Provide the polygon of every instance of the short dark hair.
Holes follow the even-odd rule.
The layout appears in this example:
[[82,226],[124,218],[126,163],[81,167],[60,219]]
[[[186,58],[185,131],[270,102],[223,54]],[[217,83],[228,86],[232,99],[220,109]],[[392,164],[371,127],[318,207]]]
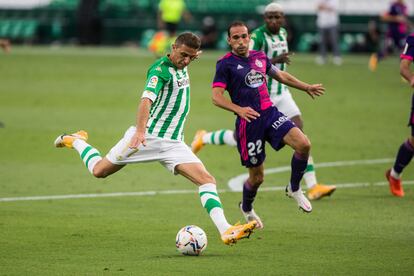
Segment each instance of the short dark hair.
[[234,27],[241,26],[243,26],[247,28],[248,32],[249,32],[248,26],[243,22],[241,21],[236,21],[232,22],[229,26],[227,30],[228,37],[230,37],[230,29]]
[[201,45],[201,41],[199,37],[196,35],[190,32],[186,32],[182,33],[176,38],[175,43],[177,46],[184,45],[185,45],[193,49],[200,49]]

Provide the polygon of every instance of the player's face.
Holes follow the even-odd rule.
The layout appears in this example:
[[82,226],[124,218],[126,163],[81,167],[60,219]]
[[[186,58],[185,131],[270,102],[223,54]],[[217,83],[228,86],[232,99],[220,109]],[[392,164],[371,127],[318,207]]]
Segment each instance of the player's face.
[[198,50],[199,49],[194,49],[185,45],[186,44],[179,45],[173,44],[172,47],[172,51],[170,55],[170,59],[175,66],[179,69],[182,69],[190,64],[193,60],[197,58]]
[[250,39],[250,35],[248,34],[248,30],[246,26],[235,26],[230,29],[230,35],[228,38],[228,43],[235,54],[241,56],[246,56],[248,55]]
[[278,33],[280,29],[283,25],[285,22],[284,14],[281,12],[267,12],[269,13],[265,13],[264,18],[265,23],[267,28],[270,32],[274,34]]

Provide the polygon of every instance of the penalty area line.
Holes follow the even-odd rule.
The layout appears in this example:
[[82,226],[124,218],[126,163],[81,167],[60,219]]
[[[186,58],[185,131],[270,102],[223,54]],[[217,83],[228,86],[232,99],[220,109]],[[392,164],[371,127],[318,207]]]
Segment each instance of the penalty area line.
[[[137,196],[135,197],[144,196],[169,195],[174,194],[186,194],[197,193],[196,189],[189,190],[174,190],[154,191],[132,192],[101,193],[99,194],[76,194],[60,195],[40,196],[18,197],[0,198],[0,202],[32,201],[58,200],[69,199],[94,198],[124,197],[129,196]],[[369,182],[353,183],[332,184],[341,189],[346,188],[358,188],[376,186],[384,186],[388,185],[388,182],[381,181],[383,182],[377,182],[371,183]],[[270,187],[263,187],[259,190],[263,192],[276,191],[284,191],[286,187],[282,186],[274,186]],[[229,192],[234,193],[239,191],[220,189],[219,190],[220,193],[224,193]],[[404,185],[414,185],[414,179],[409,181],[404,181]]]

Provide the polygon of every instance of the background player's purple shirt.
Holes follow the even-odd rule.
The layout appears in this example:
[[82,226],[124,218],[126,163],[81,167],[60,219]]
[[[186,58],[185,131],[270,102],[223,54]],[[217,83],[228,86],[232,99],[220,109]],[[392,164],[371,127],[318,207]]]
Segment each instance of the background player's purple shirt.
[[411,35],[407,37],[405,46],[403,51],[400,56],[401,59],[406,59],[412,61],[413,61],[414,57],[414,33],[411,34]]
[[241,57],[229,52],[217,62],[216,71],[212,87],[221,87],[225,89],[229,92],[232,102],[242,107],[246,107],[248,106],[259,112],[272,106],[267,87],[266,76],[272,66],[270,61],[263,52],[251,50],[248,57]]
[[[401,3],[395,2],[390,7],[388,14],[392,16],[408,16],[407,6]],[[389,29],[391,33],[393,33],[406,34],[408,29],[407,23],[403,23],[391,22],[389,24]]]

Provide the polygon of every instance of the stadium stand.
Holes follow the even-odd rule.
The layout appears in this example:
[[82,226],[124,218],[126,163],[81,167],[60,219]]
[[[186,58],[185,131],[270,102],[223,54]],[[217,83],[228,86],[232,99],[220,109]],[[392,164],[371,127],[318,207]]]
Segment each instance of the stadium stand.
[[[26,9],[0,6],[0,37],[8,38],[15,42],[30,43],[49,43],[55,41],[59,41],[63,43],[74,41],[77,35],[77,11],[80,0],[49,0],[49,3]],[[102,22],[102,43],[116,45],[131,41],[145,46],[148,42],[151,35],[156,31],[157,25],[156,17],[159,0],[101,0],[99,6],[99,16]],[[193,15],[194,21],[188,24],[181,23],[178,29],[195,31],[200,30],[203,18],[208,15],[213,17],[221,35],[217,44],[219,48],[226,48],[226,36],[225,31],[228,24],[237,19],[248,21],[254,26],[262,22],[261,13],[269,0],[251,0],[247,1],[233,0],[186,0],[187,6]],[[388,0],[375,0],[376,4],[372,6],[372,0],[347,0],[340,3],[341,22],[341,47],[343,51],[353,50],[355,44],[363,42],[369,20],[378,20],[378,15],[385,10],[389,2]],[[288,30],[293,34],[294,40],[290,43],[292,48],[301,51],[313,51],[316,38],[317,40],[315,21],[315,0],[279,0],[286,12],[289,25]],[[411,12],[414,7],[408,2]]]

